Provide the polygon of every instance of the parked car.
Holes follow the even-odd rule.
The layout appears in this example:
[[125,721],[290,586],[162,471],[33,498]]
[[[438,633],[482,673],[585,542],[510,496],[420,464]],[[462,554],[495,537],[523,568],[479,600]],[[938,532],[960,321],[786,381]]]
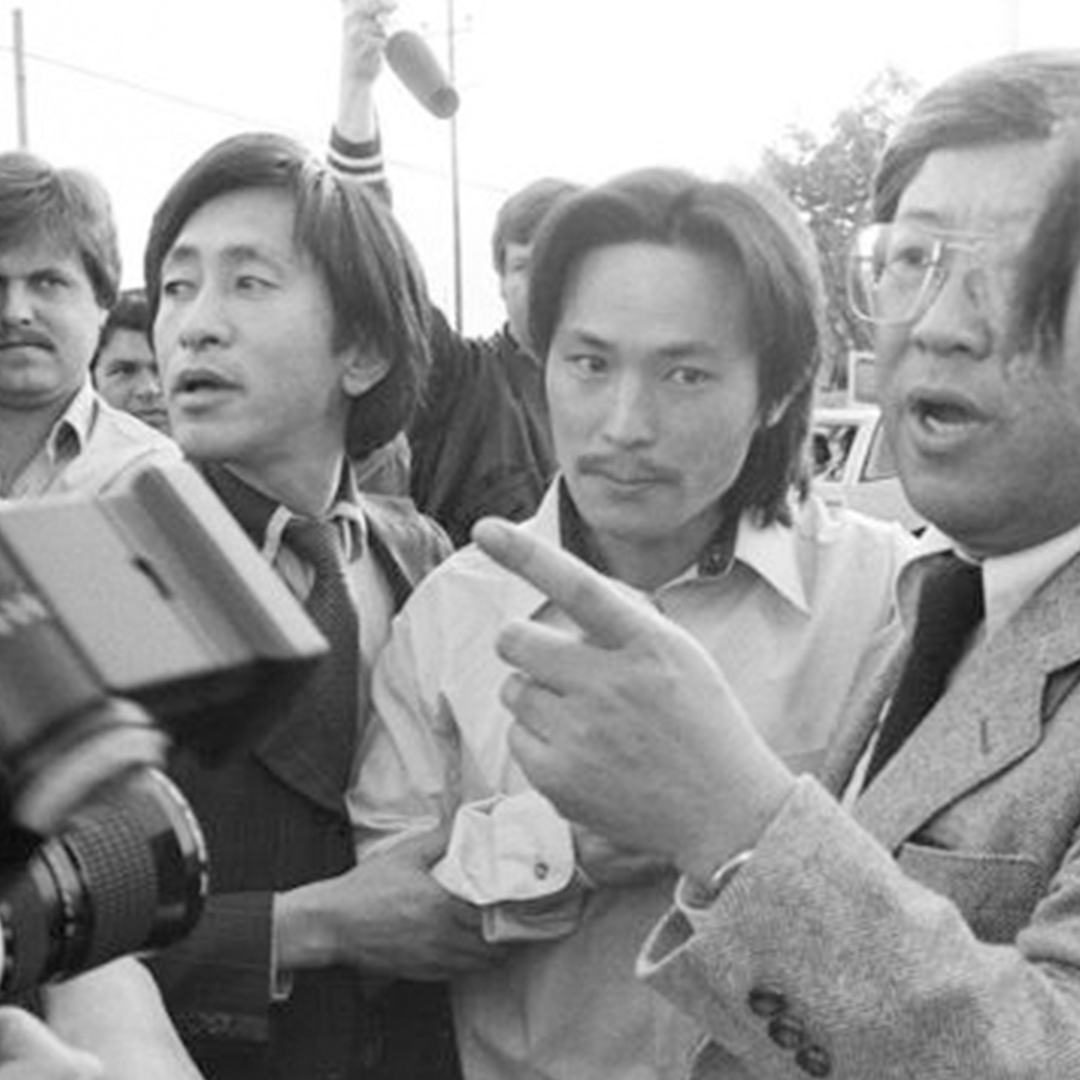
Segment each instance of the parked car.
[[823,406],[815,410],[812,428],[814,488],[829,505],[852,508],[873,517],[898,521],[911,531],[919,531],[927,524],[909,503],[901,486],[892,450],[886,438],[878,406],[871,404],[854,404],[842,406]]

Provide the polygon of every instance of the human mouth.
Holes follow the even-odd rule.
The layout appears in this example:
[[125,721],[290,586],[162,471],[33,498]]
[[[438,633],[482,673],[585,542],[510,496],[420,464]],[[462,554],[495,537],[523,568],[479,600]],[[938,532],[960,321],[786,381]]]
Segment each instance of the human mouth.
[[583,475],[597,477],[613,487],[629,490],[637,490],[660,484],[671,482],[672,478],[667,471],[637,462],[626,462],[607,459],[583,459],[579,464],[579,470]]
[[214,398],[221,394],[236,390],[238,385],[213,369],[205,368],[192,368],[181,372],[172,380],[169,389],[169,400],[184,405],[189,405],[207,398]]
[[914,429],[918,437],[931,444],[942,443],[946,444],[965,439],[988,420],[987,416],[969,397],[953,391],[936,390],[932,391],[917,391],[908,396],[907,415],[912,419]]
[[19,351],[31,348],[45,350],[52,350],[52,342],[48,338],[38,335],[20,335],[18,336],[6,336],[0,337],[0,351]]

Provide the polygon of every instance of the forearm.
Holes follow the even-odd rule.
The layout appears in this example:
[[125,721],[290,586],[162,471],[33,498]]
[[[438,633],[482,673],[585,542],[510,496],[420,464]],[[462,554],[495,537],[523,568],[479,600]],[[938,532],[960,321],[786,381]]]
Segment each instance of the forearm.
[[[754,1013],[753,997],[766,989],[801,1028],[806,1042],[827,1050],[837,1080],[873,1075],[884,1080],[916,1075],[936,1080],[954,1076],[958,1060],[970,1076],[1061,1078],[1080,1075],[1080,971],[1074,958],[1080,930],[1065,898],[1032,914],[1025,930],[981,941],[957,904],[915,878],[811,781],[804,779],[742,869],[712,905],[689,920],[681,914],[664,921],[642,951],[638,972],[703,1026],[716,1042],[742,1061],[744,1070],[761,1076],[782,1075],[792,1058],[768,1036],[774,1014]],[[1065,870],[1057,876],[1062,891],[1072,890]]]

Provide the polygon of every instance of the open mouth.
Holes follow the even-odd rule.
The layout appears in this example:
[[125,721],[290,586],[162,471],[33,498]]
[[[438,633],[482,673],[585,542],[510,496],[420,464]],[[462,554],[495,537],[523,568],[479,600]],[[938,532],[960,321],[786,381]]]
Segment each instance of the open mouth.
[[965,429],[980,422],[982,415],[972,404],[965,399],[954,395],[918,394],[911,399],[911,411],[919,423],[927,430],[943,432]]

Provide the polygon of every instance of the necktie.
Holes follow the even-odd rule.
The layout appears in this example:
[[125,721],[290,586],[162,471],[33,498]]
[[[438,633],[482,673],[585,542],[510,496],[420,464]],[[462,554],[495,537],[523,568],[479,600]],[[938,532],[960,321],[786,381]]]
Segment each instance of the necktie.
[[311,567],[314,573],[313,585],[305,603],[307,611],[329,641],[330,651],[318,664],[303,694],[303,706],[308,714],[307,724],[311,729],[319,725],[340,740],[345,770],[350,766],[358,723],[359,653],[359,624],[357,610],[348,591],[339,527],[335,522],[293,518],[285,529],[285,540]]
[[864,786],[868,784],[934,705],[944,690],[949,674],[960,658],[972,632],[983,616],[983,593],[980,567],[949,554],[924,582],[920,594],[911,651],[892,700],[882,722],[879,736],[867,769]]

